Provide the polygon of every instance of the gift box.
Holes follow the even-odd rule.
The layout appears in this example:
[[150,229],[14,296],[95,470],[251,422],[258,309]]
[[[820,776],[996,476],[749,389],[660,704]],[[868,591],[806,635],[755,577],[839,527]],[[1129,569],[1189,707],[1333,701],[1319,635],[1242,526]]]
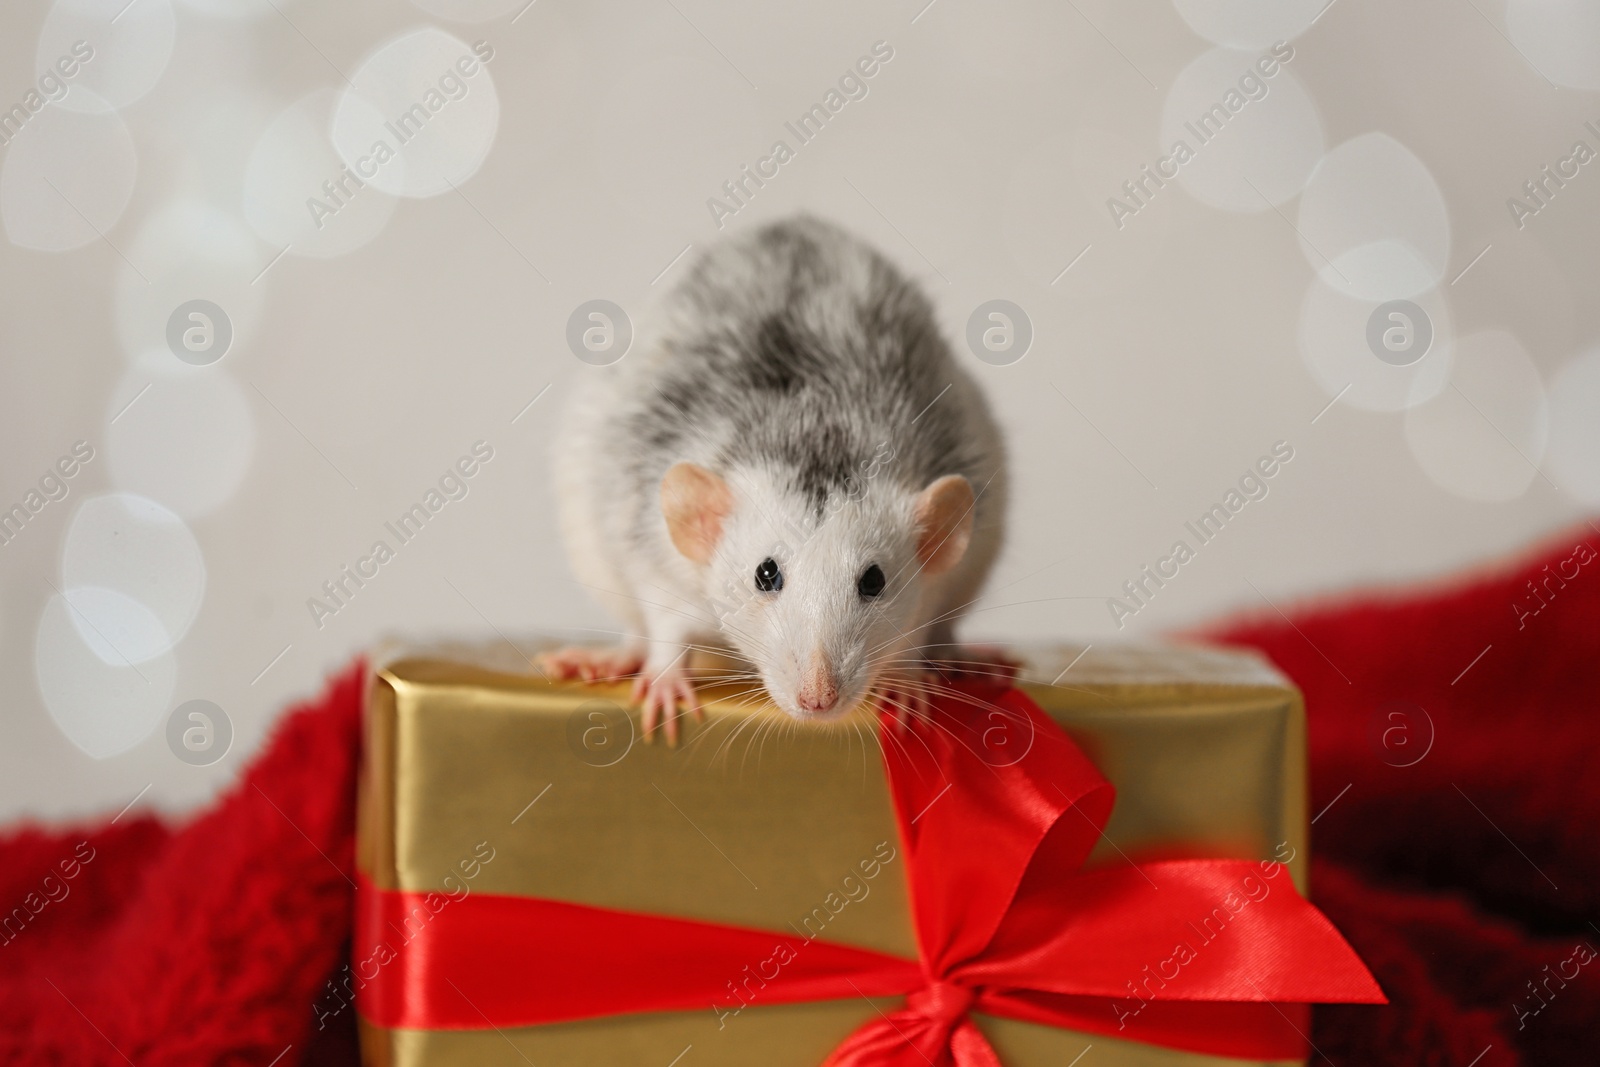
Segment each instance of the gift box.
[[[521,657],[463,648],[397,653],[376,662],[369,687],[358,840],[358,920],[352,960],[316,1007],[319,1020],[358,1009],[364,1062],[374,1067],[614,1065],[993,1063],[1016,1067],[1072,1064],[1092,1046],[1094,1067],[1303,1062],[1283,1039],[1310,1032],[1303,999],[1379,1000],[1375,985],[1327,922],[1307,904],[1306,730],[1299,692],[1256,656],[1192,647],[1028,651],[1016,688],[963,684],[919,735],[864,719],[801,727],[773,709],[747,681],[701,687],[707,721],[688,724],[678,747],[642,737],[624,685],[551,684]],[[1301,958],[1264,963],[1248,957],[1299,937]]]

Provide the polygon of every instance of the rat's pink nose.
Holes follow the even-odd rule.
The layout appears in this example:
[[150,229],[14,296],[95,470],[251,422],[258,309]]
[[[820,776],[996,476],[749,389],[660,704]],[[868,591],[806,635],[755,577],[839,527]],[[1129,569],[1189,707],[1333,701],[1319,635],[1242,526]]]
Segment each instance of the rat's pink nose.
[[830,687],[822,691],[803,689],[798,696],[798,703],[803,710],[813,713],[821,713],[830,710],[837,702],[837,692],[835,688]]
[[820,655],[814,657],[811,664],[797,693],[797,704],[804,711],[811,713],[823,713],[833,708],[837,703],[839,694],[836,681]]

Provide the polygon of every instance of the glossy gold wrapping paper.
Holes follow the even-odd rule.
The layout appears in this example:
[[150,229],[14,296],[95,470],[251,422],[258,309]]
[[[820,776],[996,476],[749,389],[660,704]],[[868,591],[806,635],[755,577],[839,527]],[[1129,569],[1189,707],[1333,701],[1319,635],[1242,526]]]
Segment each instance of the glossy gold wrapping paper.
[[[707,722],[692,723],[679,747],[641,743],[625,685],[551,684],[492,648],[458,647],[394,654],[376,666],[369,687],[357,862],[380,888],[524,895],[794,933],[809,915],[818,938],[916,958],[903,863],[877,742],[867,723],[801,728],[742,685],[705,688]],[[1023,687],[1079,744],[1117,788],[1117,806],[1090,864],[1177,857],[1275,858],[1294,850],[1289,869],[1303,894],[1307,867],[1306,760],[1303,708],[1299,693],[1267,664],[1251,655],[1192,647],[1105,648],[1027,650]],[[384,1030],[362,1023],[363,1058],[368,1067],[747,1067],[816,1067],[851,1030],[897,1002],[860,1000],[744,1007],[730,994],[699,1011],[616,1016],[575,1023],[480,1031]],[[976,1020],[1008,1067],[1191,1067],[1244,1063],[977,1014]],[[860,871],[888,849],[895,853],[869,881]]]

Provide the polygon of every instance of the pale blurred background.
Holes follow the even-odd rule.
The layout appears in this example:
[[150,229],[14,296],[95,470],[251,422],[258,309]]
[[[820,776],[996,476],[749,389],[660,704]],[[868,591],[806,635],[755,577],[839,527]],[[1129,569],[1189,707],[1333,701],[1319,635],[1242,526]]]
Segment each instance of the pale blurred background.
[[[805,208],[853,227],[926,283],[962,357],[986,386],[1008,429],[1015,470],[1009,546],[967,633],[997,638],[1148,638],[1238,611],[1269,612],[1324,595],[1445,576],[1569,527],[1600,504],[1600,209],[1600,3],[1569,0],[994,2],[909,0],[768,5],[706,0],[345,0],[9,0],[0,10],[0,351],[0,509],[24,508],[0,549],[0,818],[62,819],[139,805],[188,810],[234,779],[284,709],[385,634],[600,629],[613,625],[572,579],[557,540],[546,458],[555,417],[586,366],[566,343],[568,316],[594,298],[639,315],[720,232],[706,201],[784,140],[795,155],[724,224],[726,234]],[[1158,558],[1280,440],[1294,459],[1136,615],[1115,626],[1106,600]],[[425,129],[363,189],[324,194],[399,114],[440,88]],[[1375,308],[1397,299],[1421,308],[1434,335],[1424,355],[1379,357],[1366,338]],[[968,352],[968,317],[995,298],[1023,309],[1034,335],[1026,355]],[[481,440],[493,454],[407,545],[385,530]],[[222,708],[234,734],[224,754],[181,760],[168,721],[192,699]],[[820,102],[877,42],[892,55],[804,146],[784,125]],[[1281,40],[1292,46],[1209,144],[1185,130]],[[307,605],[382,538],[396,553],[333,615]],[[1122,189],[1184,138],[1196,154],[1139,204]]]

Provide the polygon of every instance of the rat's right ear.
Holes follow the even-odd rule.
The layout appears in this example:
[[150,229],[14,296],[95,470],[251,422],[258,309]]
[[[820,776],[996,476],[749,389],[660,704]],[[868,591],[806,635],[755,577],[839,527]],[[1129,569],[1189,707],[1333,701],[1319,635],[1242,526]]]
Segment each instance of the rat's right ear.
[[972,534],[975,495],[968,480],[960,475],[947,475],[936,480],[918,495],[915,502],[916,549],[919,562],[926,574],[933,575],[945,573],[957,565],[966,553]]
[[710,561],[721,538],[723,522],[733,509],[733,495],[726,482],[715,473],[692,463],[680,462],[670,468],[662,479],[660,494],[662,510],[672,542],[681,554],[695,563],[705,564]]

